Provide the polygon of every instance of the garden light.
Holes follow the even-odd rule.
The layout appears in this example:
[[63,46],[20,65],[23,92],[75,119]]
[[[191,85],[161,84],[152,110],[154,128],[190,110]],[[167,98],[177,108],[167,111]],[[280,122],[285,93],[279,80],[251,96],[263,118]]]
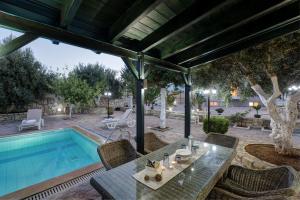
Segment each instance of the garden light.
[[300,90],[300,86],[298,86],[298,87],[294,85],[288,88],[289,91],[293,91]]

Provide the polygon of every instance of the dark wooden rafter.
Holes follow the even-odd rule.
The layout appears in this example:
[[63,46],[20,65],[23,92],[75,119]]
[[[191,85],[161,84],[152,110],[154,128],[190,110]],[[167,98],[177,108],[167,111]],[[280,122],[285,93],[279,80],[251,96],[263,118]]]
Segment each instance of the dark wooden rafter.
[[34,40],[38,38],[38,36],[34,34],[30,33],[26,33],[16,38],[4,45],[1,45],[0,48],[0,58],[4,57],[8,55],[14,51],[26,45]]
[[131,27],[137,22],[144,17],[150,12],[159,4],[164,1],[162,0],[136,0],[132,6],[125,11],[111,27],[109,31],[109,40],[113,42],[117,40]]
[[66,0],[61,11],[61,15],[60,26],[66,28],[70,25],[78,10],[82,1],[83,0]]
[[[218,20],[219,24],[211,27],[207,27],[207,22],[202,21],[197,25],[198,29],[207,30],[201,34],[195,34],[188,36],[182,36],[187,38],[182,38],[182,40],[177,42],[172,50],[164,51],[161,52],[161,59],[165,59],[180,52],[188,49],[198,44],[202,43],[219,35],[229,31],[235,28],[243,25],[249,22],[276,10],[280,8],[298,0],[288,0],[284,1],[280,0],[274,0],[272,1],[266,1],[259,6],[253,2],[250,1],[246,2],[238,2],[234,5],[236,6],[240,4],[238,3],[249,4],[247,11],[241,10],[236,9],[234,15],[235,17],[228,21],[226,17],[220,20]],[[218,9],[214,9],[212,12],[217,17],[211,17],[212,22],[215,19],[217,20],[220,15],[221,14],[217,14]],[[228,11],[221,11],[225,16],[228,14]],[[207,31],[209,28],[212,31]]]
[[143,52],[145,52],[165,41],[174,35],[178,34],[182,31],[198,22],[202,19],[206,17],[216,10],[218,10],[227,4],[235,0],[224,1],[222,0],[212,0],[210,1],[196,1],[180,14],[173,18],[165,24],[149,35],[142,40],[140,46]]
[[300,26],[300,17],[296,17],[293,19],[289,20],[289,23],[284,23],[279,26],[273,27],[263,31],[258,34],[250,36],[246,39],[230,44],[232,45],[225,46],[200,57],[196,60],[186,63],[185,67],[192,68],[198,67],[200,66],[204,63],[210,62],[228,55],[230,54],[241,50],[263,42],[277,37],[286,34],[299,30]]
[[[127,57],[133,59],[137,59],[137,52],[117,46],[101,41],[88,37],[76,34],[70,31],[58,28],[48,25],[34,21],[30,20],[0,11],[0,23],[5,27],[9,28],[13,28],[20,31],[27,32],[32,32],[37,34],[42,37],[52,40],[56,40],[76,46],[88,49],[95,51],[99,51],[113,55],[121,57]],[[152,64],[161,67],[165,69],[172,70],[178,72],[185,72],[188,70],[183,67],[161,59],[152,57],[148,55],[145,55],[144,58],[145,63]]]
[[298,2],[294,2],[294,3],[282,8],[276,10],[263,16],[256,20],[251,21],[241,26],[238,26],[233,29],[208,40],[193,47],[179,53],[167,59],[169,61],[173,63],[178,63],[185,66],[184,63],[187,63],[202,57],[202,56],[220,48],[224,48],[224,47],[232,44],[233,43],[240,42],[245,39],[245,41],[248,37],[252,37],[257,34],[261,34],[262,31],[267,30],[274,28],[274,31],[277,26],[281,26],[285,23],[289,23],[290,19],[297,18],[299,15],[299,10],[296,6]]

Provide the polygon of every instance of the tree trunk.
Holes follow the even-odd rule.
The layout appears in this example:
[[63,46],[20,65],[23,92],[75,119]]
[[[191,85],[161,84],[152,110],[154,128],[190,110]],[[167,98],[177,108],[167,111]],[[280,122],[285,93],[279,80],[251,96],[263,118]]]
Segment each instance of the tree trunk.
[[271,120],[271,124],[272,132],[269,136],[272,138],[275,145],[275,150],[280,154],[289,155],[293,155],[297,153],[293,149],[292,135],[295,128],[298,115],[297,103],[300,99],[300,91],[296,92],[287,96],[285,105],[284,107],[280,107],[276,104],[276,100],[281,94],[278,83],[277,76],[272,76],[271,79],[273,87],[273,94],[269,97],[263,90],[260,85],[256,84],[257,85],[252,85],[252,89],[257,93],[261,100],[263,104],[267,107]]
[[133,107],[133,96],[129,95],[131,96],[128,96],[128,106],[131,110]]
[[73,118],[72,117],[72,104],[70,104],[69,107],[69,119]]
[[278,120],[275,115],[275,117],[272,116],[273,111],[270,112],[271,122],[272,133],[270,135],[272,138],[275,145],[275,149],[278,153],[286,155],[292,155],[296,153],[293,150],[292,134],[293,134],[296,124],[297,117],[298,115],[297,102],[293,101],[293,100],[289,95],[286,101],[286,105],[282,108],[276,107],[271,107],[267,109],[272,109],[272,110],[276,109],[277,111],[285,120]]
[[162,88],[160,89],[161,101],[161,105],[160,120],[160,128],[166,128],[166,99],[167,93],[166,88]]

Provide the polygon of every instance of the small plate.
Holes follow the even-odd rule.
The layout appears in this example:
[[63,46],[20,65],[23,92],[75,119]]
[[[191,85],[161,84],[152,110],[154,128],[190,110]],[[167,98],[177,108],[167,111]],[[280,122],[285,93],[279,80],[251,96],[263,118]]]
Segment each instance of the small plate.
[[182,157],[187,157],[191,156],[192,152],[190,150],[186,149],[180,149],[176,150],[176,155],[178,155]]

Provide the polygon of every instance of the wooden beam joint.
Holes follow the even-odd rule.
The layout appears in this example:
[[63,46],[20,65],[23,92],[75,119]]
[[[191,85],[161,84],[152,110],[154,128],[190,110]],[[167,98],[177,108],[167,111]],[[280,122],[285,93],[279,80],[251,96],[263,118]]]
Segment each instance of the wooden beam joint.
[[26,33],[16,38],[1,46],[0,47],[0,58],[4,57],[8,55],[18,49],[19,49],[24,46],[36,39],[38,38],[38,36],[34,34],[30,33]]

